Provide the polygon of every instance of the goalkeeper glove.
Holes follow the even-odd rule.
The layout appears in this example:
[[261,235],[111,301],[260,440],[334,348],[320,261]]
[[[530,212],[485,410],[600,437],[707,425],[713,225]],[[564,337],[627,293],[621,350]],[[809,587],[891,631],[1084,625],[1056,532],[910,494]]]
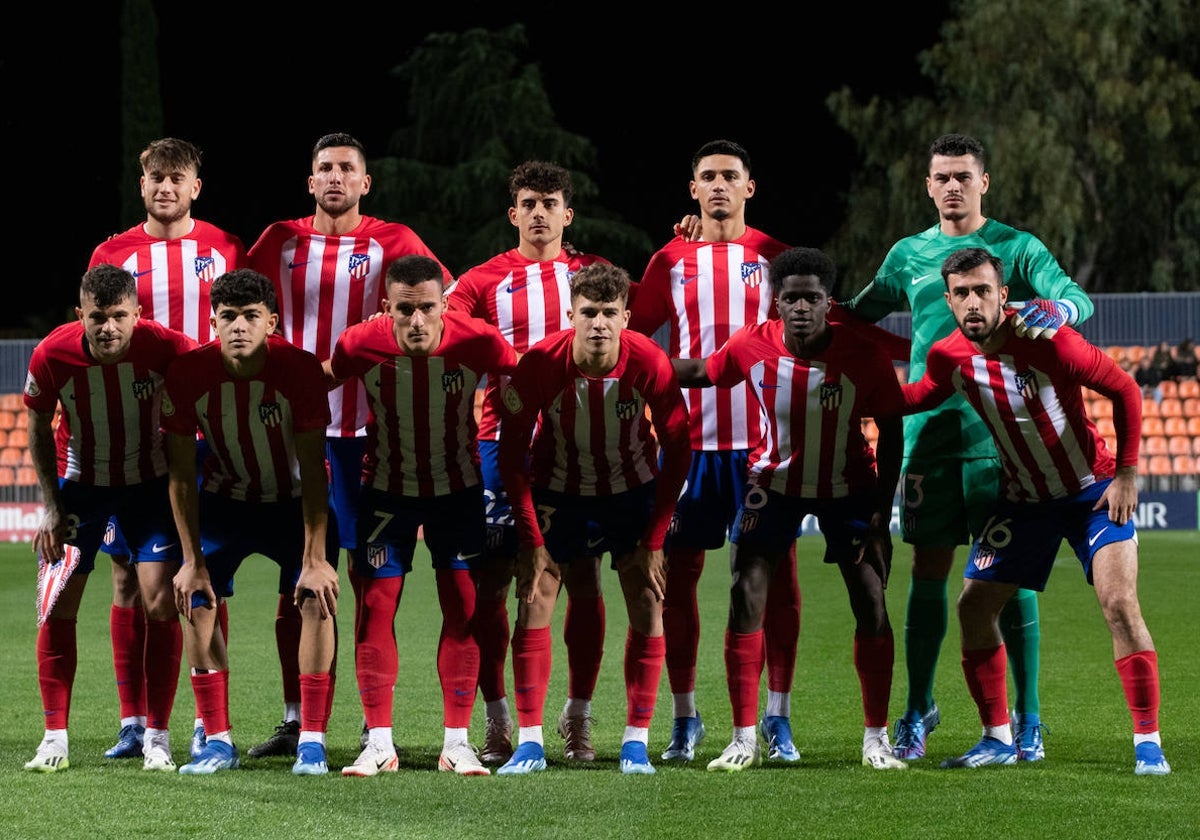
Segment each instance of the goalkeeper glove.
[[1023,302],[1009,302],[1008,307],[1017,310],[1012,320],[1017,335],[1033,339],[1040,338],[1051,339],[1060,327],[1066,324],[1074,324],[1078,317],[1078,312],[1075,306],[1067,300],[1034,299]]

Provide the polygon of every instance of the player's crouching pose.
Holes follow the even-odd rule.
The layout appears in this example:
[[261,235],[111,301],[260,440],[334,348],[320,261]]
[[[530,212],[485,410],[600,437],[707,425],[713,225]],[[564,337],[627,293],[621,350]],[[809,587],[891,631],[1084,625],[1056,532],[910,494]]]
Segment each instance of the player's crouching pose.
[[[1029,340],[1016,336],[1015,317],[1004,310],[1008,291],[1001,261],[980,247],[954,251],[942,265],[946,296],[960,330],[933,344],[922,380],[903,387],[907,411],[926,411],[957,391],[973,406],[991,430],[1005,468],[1002,498],[971,549],[958,608],[962,637],[962,666],[983,725],[983,738],[964,755],[943,761],[943,768],[1014,764],[1018,759],[1008,716],[1005,648],[996,624],[999,612],[1017,587],[1043,591],[1062,539],[1069,541],[1095,591],[1113,639],[1114,658],[1133,721],[1136,775],[1166,775],[1171,771],[1161,748],[1158,720],[1160,696],[1157,657],[1137,597],[1138,547],[1132,515],[1138,501],[1135,479],[1140,431],[1141,397],[1136,381],[1070,327],[1061,326],[1051,340]],[[1081,385],[1091,388],[1113,400],[1118,444],[1116,459],[1084,412]]]
[[[324,457],[324,431],[329,419],[326,378],[317,357],[275,334],[278,318],[275,292],[268,278],[250,269],[240,269],[220,275],[210,288],[214,329],[219,339],[179,358],[169,369],[163,410],[170,463],[170,497],[185,559],[173,582],[177,606],[185,616],[184,641],[191,669],[191,680],[207,740],[200,755],[178,769],[181,774],[206,775],[239,766],[239,753],[232,741],[229,707],[229,665],[225,641],[217,623],[217,599],[231,597],[234,574],[247,555],[264,554],[293,576],[302,625],[300,649],[301,721],[295,775],[327,774],[325,736],[334,689],[332,666],[336,656],[335,617],[339,575],[327,558],[338,556],[326,546],[328,501]],[[197,486],[195,454],[197,428],[211,446]]]

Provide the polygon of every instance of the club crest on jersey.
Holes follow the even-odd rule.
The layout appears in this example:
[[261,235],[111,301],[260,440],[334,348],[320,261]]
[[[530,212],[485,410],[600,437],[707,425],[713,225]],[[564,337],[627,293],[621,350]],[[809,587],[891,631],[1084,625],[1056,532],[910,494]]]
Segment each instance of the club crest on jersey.
[[505,407],[510,413],[515,415],[520,413],[523,407],[523,404],[515,388],[510,385],[504,389],[503,398],[503,402]]
[[1015,376],[1015,384],[1017,389],[1026,400],[1031,400],[1037,397],[1038,389],[1037,377],[1035,372],[1030,371],[1025,373],[1017,373]]
[[628,421],[638,416],[640,409],[640,400],[636,397],[626,400],[618,400],[615,405],[615,412],[618,419],[624,421]]
[[32,372],[28,372],[24,389],[24,393],[31,398],[37,398],[40,394],[40,388]]
[[152,398],[155,391],[155,384],[152,378],[135,379],[131,386],[133,394],[136,399],[144,401]]
[[259,419],[265,426],[272,427],[277,427],[283,423],[283,409],[279,403],[273,402],[271,403],[263,403],[259,405]]
[[830,411],[836,410],[841,406],[843,395],[843,390],[840,382],[827,382],[821,384],[819,391],[819,399],[820,403],[825,410]]
[[367,558],[370,565],[376,569],[381,568],[387,563],[388,557],[387,545],[383,543],[369,543],[367,550]]
[[201,282],[206,283],[210,283],[215,279],[216,271],[216,262],[214,258],[210,256],[194,258],[194,269],[197,279]]
[[113,544],[116,538],[116,528],[113,522],[110,520],[106,526],[104,534],[102,539],[104,544],[110,546]]
[[762,265],[758,261],[748,262],[741,263],[741,278],[743,283],[747,286],[753,288],[759,286],[762,282],[764,278]]
[[465,377],[461,368],[443,372],[441,375],[441,384],[443,392],[449,394],[457,394],[463,391],[465,383]]
[[349,256],[348,267],[348,272],[351,277],[355,279],[363,279],[367,277],[370,271],[370,254],[354,253]]
[[975,556],[974,563],[977,569],[982,570],[986,569],[994,563],[995,559],[995,553],[993,549],[984,547],[980,547]]

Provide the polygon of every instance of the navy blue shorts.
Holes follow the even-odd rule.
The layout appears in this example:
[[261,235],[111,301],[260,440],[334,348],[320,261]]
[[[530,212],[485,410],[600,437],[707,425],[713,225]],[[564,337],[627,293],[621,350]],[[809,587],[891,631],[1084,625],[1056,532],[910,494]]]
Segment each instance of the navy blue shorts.
[[1107,508],[1092,510],[1111,482],[1110,478],[1096,483],[1072,497],[1045,502],[1029,503],[1000,502],[972,547],[964,573],[967,578],[1014,584],[1022,588],[1044,591],[1061,542],[1065,539],[1072,548],[1084,571],[1088,583],[1093,584],[1092,560],[1097,550],[1108,544],[1138,538],[1132,517],[1122,526],[1109,520]]
[[364,547],[354,555],[354,573],[363,578],[402,577],[412,570],[413,559],[419,532],[423,533],[424,542],[431,553],[433,569],[470,569],[481,561],[485,538],[483,489],[478,486],[453,493],[434,497],[401,496],[369,487],[363,487],[360,497],[358,544]]

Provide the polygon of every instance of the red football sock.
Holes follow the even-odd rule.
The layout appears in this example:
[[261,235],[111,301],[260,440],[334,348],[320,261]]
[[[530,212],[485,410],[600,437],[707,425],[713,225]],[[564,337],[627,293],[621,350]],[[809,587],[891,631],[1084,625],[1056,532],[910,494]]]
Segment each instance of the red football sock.
[[772,573],[764,616],[764,637],[768,688],[773,691],[784,693],[792,691],[796,664],[801,617],[801,593],[797,579],[795,542],[793,540],[785,561]]
[[126,718],[147,715],[147,706],[145,676],[143,662],[146,644],[146,626],[144,612],[140,604],[134,607],[120,607],[114,604],[110,609],[110,634],[114,669],[121,717]]
[[513,634],[512,653],[514,676],[515,700],[518,716],[518,723],[521,727],[542,725],[545,702],[552,662],[552,651],[550,627],[532,629],[517,627]]
[[299,680],[301,695],[301,730],[308,732],[326,732],[331,710],[333,689],[333,679],[329,672],[308,674],[299,674]]
[[279,595],[275,625],[275,635],[281,670],[283,697],[284,703],[297,703],[301,701],[300,682],[299,651],[302,620],[300,612],[294,601],[293,594]]
[[962,666],[970,694],[978,708],[983,726],[1002,726],[1009,723],[1006,676],[1007,663],[1005,647],[1002,643],[998,647],[962,651]]
[[697,653],[700,634],[700,628],[697,587],[704,565],[705,554],[703,550],[678,550],[669,551],[666,588],[663,610],[664,637],[668,641],[665,659],[671,691],[676,694],[695,691]]
[[475,584],[467,569],[440,569],[435,572],[438,596],[443,618],[437,651],[437,668],[442,689],[444,720],[444,726],[448,728],[469,728],[477,686],[480,660],[478,644],[474,636],[472,624],[475,606]]
[[474,624],[480,659],[480,666],[478,678],[479,690],[485,702],[491,702],[506,697],[505,672],[510,635],[509,617],[505,600],[477,598]]
[[726,629],[724,648],[728,690],[733,712],[733,725],[740,727],[754,726],[757,722],[759,690],[764,664],[764,653],[763,630],[750,633],[739,633]]
[[43,705],[45,729],[67,729],[69,720],[70,704],[77,663],[77,623],[75,619],[60,619],[50,616],[39,629],[36,640],[36,651],[39,683]]
[[853,658],[860,684],[864,714],[864,726],[869,727],[887,727],[889,723],[888,711],[894,662],[894,637],[890,632],[882,636],[855,635]]
[[196,707],[203,722],[206,733],[218,733],[230,730],[229,703],[229,670],[223,670],[190,675],[196,702]]
[[606,620],[605,604],[602,597],[569,597],[565,613],[563,636],[567,651],[568,669],[568,697],[587,700],[592,698],[602,662]]
[[1135,735],[1156,732],[1159,728],[1160,686],[1156,652],[1152,650],[1142,650],[1118,659],[1115,663],[1131,714]]
[[665,653],[665,636],[648,637],[630,628],[627,632],[624,667],[627,701],[627,713],[626,726],[648,728],[653,717]]
[[146,640],[144,665],[147,701],[147,727],[168,730],[178,685],[182,653],[182,628],[178,617],[167,620],[146,620]]
[[388,727],[392,726],[393,695],[398,673],[398,657],[394,625],[396,613],[403,588],[404,577],[379,578],[375,579],[352,577],[357,607],[357,622],[355,637],[355,661],[357,681],[367,727]]

